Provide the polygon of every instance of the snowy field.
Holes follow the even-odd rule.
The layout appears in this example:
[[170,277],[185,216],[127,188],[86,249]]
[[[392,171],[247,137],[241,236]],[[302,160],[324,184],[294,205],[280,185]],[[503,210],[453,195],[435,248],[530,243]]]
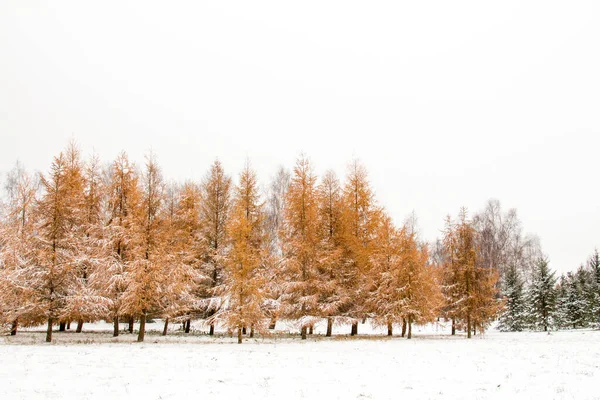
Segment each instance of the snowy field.
[[[4,363],[0,371],[0,399],[203,399],[412,399],[600,399],[600,331],[584,330],[553,332],[549,335],[541,332],[503,333],[492,330],[469,341],[462,336],[450,337],[446,327],[434,325],[415,329],[413,339],[379,336],[383,332],[364,323],[359,326],[359,337],[351,339],[344,335],[328,338],[322,337],[324,326],[317,326],[315,334],[306,341],[284,334],[290,328],[282,325],[276,335],[247,340],[242,346],[224,334],[211,338],[202,334],[206,327],[196,324],[191,335],[182,334],[177,324],[165,338],[159,335],[160,323],[150,324],[145,344],[135,343],[136,335],[124,334],[115,340],[111,337],[109,324],[85,324],[83,333],[55,332],[53,344],[44,344],[43,328],[21,331],[16,337],[4,336],[0,337],[0,356]],[[333,333],[347,333],[350,326],[338,326]]]

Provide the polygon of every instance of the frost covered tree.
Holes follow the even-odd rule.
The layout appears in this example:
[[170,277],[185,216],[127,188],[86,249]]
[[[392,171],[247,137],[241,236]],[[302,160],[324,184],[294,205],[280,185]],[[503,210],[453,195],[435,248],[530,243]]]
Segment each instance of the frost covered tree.
[[313,319],[321,314],[319,307],[319,298],[322,280],[318,268],[317,252],[318,200],[316,182],[316,178],[309,160],[302,154],[296,162],[291,182],[288,188],[282,228],[283,247],[285,259],[280,268],[280,278],[283,282],[283,293],[281,297],[281,315],[286,318],[299,320],[302,339],[306,339],[307,327],[314,323]]
[[497,293],[496,285],[497,273],[491,268],[487,268],[481,264],[478,251],[478,244],[476,238],[476,231],[467,217],[466,209],[462,209],[459,215],[459,220],[455,223],[449,218],[447,219],[444,240],[444,247],[446,255],[446,262],[444,274],[444,293],[446,300],[445,313],[452,321],[452,333],[454,334],[457,322],[466,328],[467,338],[471,338],[472,330],[477,327],[481,332],[494,319],[499,306],[495,300]]
[[196,299],[195,292],[203,279],[199,268],[199,261],[201,254],[201,248],[198,236],[199,228],[198,212],[200,199],[198,186],[192,182],[188,182],[179,188],[175,184],[167,185],[163,225],[164,247],[170,250],[164,253],[165,272],[163,278],[161,307],[160,314],[164,321],[163,335],[167,334],[168,327],[170,320],[190,320]]
[[139,215],[133,232],[135,236],[133,250],[133,260],[130,264],[125,276],[127,284],[127,289],[123,297],[123,303],[124,307],[130,315],[139,316],[140,324],[137,342],[143,342],[145,335],[145,325],[149,313],[159,311],[161,304],[163,279],[165,275],[164,264],[164,250],[163,219],[162,210],[164,199],[164,185],[160,168],[153,154],[146,156],[145,167],[142,176],[142,188]]
[[285,168],[280,166],[268,186],[266,197],[266,220],[269,248],[269,259],[265,260],[268,264],[265,273],[267,298],[265,302],[265,308],[270,318],[269,329],[274,329],[276,324],[279,310],[279,299],[282,294],[281,282],[276,275],[284,259],[283,248],[283,242],[281,234],[284,216],[286,194],[291,180],[291,173]]
[[389,216],[384,215],[376,233],[376,246],[372,254],[372,269],[374,280],[372,290],[367,299],[367,307],[374,316],[373,321],[375,325],[386,326],[390,337],[393,333],[393,324],[402,322],[405,316],[405,302],[406,298],[403,292],[403,276],[402,272],[403,264],[401,236]]
[[574,329],[586,326],[587,321],[586,320],[587,306],[582,285],[578,278],[577,274],[575,274],[568,272],[564,281],[562,281],[562,295],[558,299],[558,312],[562,314],[560,319],[562,320],[563,326],[572,328]]
[[36,205],[35,228],[36,233],[32,242],[32,256],[23,272],[34,314],[47,320],[46,342],[52,342],[52,326],[64,316],[66,301],[75,280],[75,261],[77,253],[78,236],[79,210],[83,192],[78,150],[72,142],[66,150],[54,158],[49,173],[40,177],[43,193]]
[[527,309],[525,301],[524,283],[516,266],[512,265],[505,271],[504,278],[503,293],[505,293],[505,305],[499,317],[498,329],[502,331],[521,331],[527,327]]
[[100,162],[98,156],[92,156],[88,162],[81,165],[82,174],[81,178],[83,189],[78,208],[78,221],[76,229],[78,236],[74,265],[75,279],[66,300],[64,314],[66,319],[77,321],[77,333],[82,331],[84,321],[95,321],[108,315],[111,304],[111,300],[103,295],[103,269],[110,260],[110,253],[104,233],[104,209],[105,193]]
[[343,238],[341,186],[337,177],[333,171],[325,171],[322,181],[317,190],[318,202],[318,214],[317,239],[318,267],[322,282],[320,289],[319,302],[322,314],[327,320],[326,337],[331,336],[334,319],[339,313],[340,308],[346,301],[345,296],[349,295],[342,290],[343,271],[340,267],[343,260],[343,249],[342,242]]
[[344,253],[342,264],[344,280],[341,284],[345,294],[346,302],[341,308],[342,315],[353,319],[351,334],[354,335],[358,333],[358,321],[365,318],[366,313],[363,307],[368,292],[366,283],[370,278],[371,256],[374,246],[374,239],[376,230],[379,223],[380,211],[376,204],[374,194],[369,184],[367,172],[364,166],[355,159],[349,166],[342,196],[343,240]]
[[37,177],[28,173],[21,163],[17,162],[15,166],[7,175],[5,186],[6,202],[2,204],[0,224],[0,323],[9,326],[11,335],[16,335],[20,321],[26,323],[30,322],[27,283],[23,281],[22,271],[29,261],[34,222],[33,214],[35,210],[36,196],[39,186],[39,181]]
[[484,267],[496,270],[499,276],[498,285],[501,291],[504,280],[504,275],[515,265],[524,278],[528,279],[531,274],[533,264],[540,254],[539,240],[534,235],[524,235],[522,227],[515,208],[504,212],[499,201],[491,198],[486,204],[485,208],[473,217],[473,225],[477,233],[478,250],[480,262]]
[[238,343],[242,344],[242,333],[244,327],[250,327],[252,337],[255,330],[262,331],[266,316],[263,308],[264,294],[264,286],[263,261],[268,250],[265,232],[265,216],[260,198],[256,174],[247,163],[239,178],[239,184],[236,188],[228,225],[230,248],[225,262],[223,296],[225,300],[224,304],[210,320],[211,322],[222,321],[229,329],[237,331]]
[[554,320],[557,303],[557,295],[555,287],[557,279],[554,272],[550,270],[547,259],[543,257],[537,261],[533,277],[533,281],[528,290],[527,297],[527,301],[529,308],[529,315],[530,325],[535,329],[542,329],[545,331],[554,324]]
[[600,328],[600,256],[597,249],[596,249],[593,254],[588,260],[587,265],[589,272],[589,285],[587,286],[588,304],[590,315],[590,323],[595,325]]
[[369,310],[374,316],[374,324],[387,326],[389,336],[391,337],[394,323],[403,323],[403,337],[407,328],[407,338],[412,339],[412,323],[425,323],[435,320],[443,299],[435,273],[429,264],[429,258],[426,246],[418,243],[414,229],[406,224],[401,230],[396,229],[389,217],[383,216],[377,231],[376,241],[377,245],[373,251],[372,262],[373,288],[368,298],[367,303]]
[[[231,178],[225,172],[221,163],[216,159],[201,185],[200,225],[205,247],[203,258],[203,267],[204,275],[208,277],[202,295],[205,300],[204,311],[205,317],[214,314],[221,305],[221,299],[217,294],[222,283],[223,265],[227,247],[227,226],[231,203]],[[211,324],[209,334],[214,334],[214,324]]]
[[[101,271],[101,283],[103,296],[109,298],[111,302],[109,313],[114,327],[113,336],[119,336],[119,320],[126,315],[123,302],[123,298],[128,286],[127,274],[131,263],[134,259],[134,250],[137,245],[136,239],[140,236],[136,235],[136,228],[139,218],[141,195],[138,182],[139,178],[135,165],[130,161],[126,153],[122,151],[111,165],[108,172],[107,193],[107,209],[108,219],[105,230],[111,257]],[[131,331],[133,328],[133,317],[129,315]]]

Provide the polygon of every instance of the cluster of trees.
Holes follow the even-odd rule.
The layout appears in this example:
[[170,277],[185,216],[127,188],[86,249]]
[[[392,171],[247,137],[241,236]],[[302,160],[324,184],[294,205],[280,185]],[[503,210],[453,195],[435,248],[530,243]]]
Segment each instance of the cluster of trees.
[[[498,201],[490,201],[485,210],[469,219],[464,209],[455,221],[448,216],[443,237],[430,245],[419,239],[414,216],[398,228],[376,200],[365,169],[357,160],[351,163],[343,184],[331,170],[318,179],[308,158],[300,155],[291,174],[281,167],[266,190],[261,190],[255,173],[248,162],[235,183],[216,160],[201,182],[165,183],[155,156],[150,154],[140,169],[123,153],[106,166],[96,157],[83,161],[77,146],[72,143],[54,159],[47,174],[30,175],[19,163],[8,176],[0,230],[0,321],[15,335],[19,326],[47,324],[46,341],[51,341],[54,324],[62,330],[74,320],[80,333],[86,321],[106,320],[114,322],[114,336],[119,335],[119,322],[127,321],[132,333],[135,320],[139,322],[138,340],[143,342],[147,318],[163,318],[165,335],[170,323],[182,323],[187,333],[192,319],[204,319],[212,336],[216,324],[224,326],[242,342],[243,335],[274,328],[277,319],[296,320],[303,340],[318,320],[327,319],[327,336],[331,336],[333,323],[351,323],[351,335],[358,334],[358,322],[369,318],[392,334],[394,325],[402,326],[402,336],[412,337],[412,325],[430,322],[442,317],[452,321],[452,331],[482,332],[503,309],[512,310],[512,287],[503,284],[516,274],[534,285],[541,253],[537,239],[523,235],[514,209],[502,214]],[[584,291],[578,272],[576,277],[578,294]],[[499,290],[508,295],[507,309]],[[565,279],[565,297],[571,291]]]
[[581,328],[600,325],[600,256],[596,250],[586,264],[579,267],[576,272],[568,272],[557,279],[554,272],[550,270],[547,259],[542,258],[536,263],[531,283],[525,282],[521,272],[515,268],[511,268],[506,275],[504,291],[506,295],[506,306],[499,318],[499,329],[506,331],[520,331],[526,329],[542,329],[546,331],[550,329]]

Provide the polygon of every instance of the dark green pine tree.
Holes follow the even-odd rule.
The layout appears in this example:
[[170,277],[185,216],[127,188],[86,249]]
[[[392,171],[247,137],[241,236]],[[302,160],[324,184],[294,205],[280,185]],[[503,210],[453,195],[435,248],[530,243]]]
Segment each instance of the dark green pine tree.
[[541,257],[536,263],[532,283],[528,291],[527,298],[527,302],[529,306],[528,320],[530,321],[530,326],[534,329],[542,329],[546,331],[553,325],[557,302],[557,293],[555,287],[557,279],[554,272],[550,271],[547,258]]
[[504,309],[500,315],[498,329],[502,331],[521,331],[526,328],[527,316],[527,311],[525,303],[524,288],[524,283],[515,265],[511,265],[505,273],[503,288],[503,292],[506,301]]
[[569,327],[574,329],[586,326],[586,303],[581,283],[578,278],[577,274],[567,273],[565,281],[564,296],[561,300],[560,309],[562,312],[562,318],[564,326]]
[[568,319],[568,282],[566,277],[563,273],[560,278],[558,284],[556,288],[557,304],[554,321],[554,325],[558,328],[569,328]]
[[588,269],[590,273],[590,284],[588,288],[588,293],[587,293],[589,301],[590,323],[600,329],[600,256],[597,249],[596,249],[593,255],[588,259]]

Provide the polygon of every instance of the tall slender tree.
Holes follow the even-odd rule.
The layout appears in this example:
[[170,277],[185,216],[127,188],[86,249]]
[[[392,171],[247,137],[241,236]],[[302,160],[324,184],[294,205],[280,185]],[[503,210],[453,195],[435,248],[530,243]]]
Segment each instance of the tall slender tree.
[[160,168],[153,153],[147,155],[144,171],[142,175],[142,192],[139,215],[134,233],[138,236],[133,249],[134,258],[127,273],[127,290],[124,296],[124,305],[130,314],[139,316],[140,322],[138,337],[138,342],[143,342],[145,335],[145,325],[149,313],[158,311],[161,306],[163,280],[165,276],[164,261],[164,243],[162,211],[164,200],[164,185]]
[[[222,283],[223,266],[227,241],[227,226],[231,203],[231,179],[225,172],[221,163],[216,159],[201,185],[200,223],[205,247],[203,259],[204,263],[204,274],[208,277],[203,295],[206,300],[204,311],[205,317],[213,315],[220,308],[222,300],[217,294]],[[209,334],[214,334],[214,324],[211,324]]]
[[375,197],[368,181],[367,170],[355,159],[349,166],[342,197],[343,211],[342,215],[344,230],[343,234],[344,252],[343,268],[344,280],[342,284],[346,295],[345,304],[342,308],[342,313],[353,320],[351,335],[358,334],[358,321],[365,318],[366,313],[363,307],[370,275],[370,263],[376,229],[379,222],[380,211],[375,202]]
[[3,204],[0,225],[0,323],[10,325],[10,335],[16,335],[20,321],[26,324],[31,322],[33,316],[29,313],[31,304],[28,297],[27,282],[23,281],[22,271],[26,268],[31,258],[30,248],[33,238],[34,218],[33,218],[36,202],[36,196],[39,186],[39,181],[36,176],[29,174],[21,163],[17,162],[14,168],[8,173],[4,189],[6,194],[6,204]]
[[316,256],[317,243],[318,207],[316,180],[312,165],[306,156],[301,155],[298,159],[294,168],[293,177],[287,192],[286,205],[282,232],[285,260],[280,271],[280,277],[285,282],[281,299],[281,314],[287,318],[296,319],[300,322],[302,339],[306,339],[307,327],[314,323],[313,319],[320,314],[318,309],[319,291],[319,274]]
[[268,249],[265,232],[265,216],[260,198],[256,174],[250,167],[248,162],[240,175],[239,184],[236,188],[230,218],[228,224],[229,239],[231,248],[225,263],[224,291],[225,305],[213,317],[211,322],[222,321],[229,328],[237,331],[238,343],[242,344],[242,333],[244,327],[251,327],[251,336],[255,330],[262,331],[266,315],[263,309],[264,293],[264,279],[262,271],[265,254]]
[[101,272],[102,291],[103,295],[111,300],[110,317],[113,322],[113,336],[119,336],[119,319],[127,315],[122,300],[127,290],[128,284],[127,276],[130,265],[134,259],[134,250],[138,243],[138,237],[136,227],[139,219],[141,196],[138,182],[139,178],[135,165],[130,162],[126,153],[122,151],[109,168],[107,180],[107,192],[108,221],[105,229],[111,256]]

